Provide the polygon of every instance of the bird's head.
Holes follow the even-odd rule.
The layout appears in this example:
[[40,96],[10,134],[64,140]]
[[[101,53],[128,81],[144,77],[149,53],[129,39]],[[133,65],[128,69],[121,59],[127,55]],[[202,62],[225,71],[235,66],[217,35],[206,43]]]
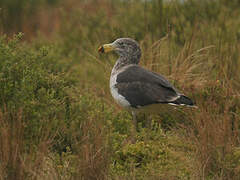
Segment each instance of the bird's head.
[[106,53],[108,52],[115,51],[120,57],[124,57],[130,59],[134,59],[139,61],[139,60],[141,56],[141,51],[138,43],[134,40],[130,38],[120,38],[114,41],[114,42],[109,44],[105,44],[99,47],[98,51],[102,53]]

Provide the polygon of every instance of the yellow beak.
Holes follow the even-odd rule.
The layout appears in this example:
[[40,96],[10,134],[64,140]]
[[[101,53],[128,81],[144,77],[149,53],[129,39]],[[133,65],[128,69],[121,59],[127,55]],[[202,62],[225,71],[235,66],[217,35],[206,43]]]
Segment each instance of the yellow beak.
[[104,45],[99,47],[98,50],[98,52],[105,53],[112,51],[116,49],[116,48],[112,43],[110,44],[104,44]]

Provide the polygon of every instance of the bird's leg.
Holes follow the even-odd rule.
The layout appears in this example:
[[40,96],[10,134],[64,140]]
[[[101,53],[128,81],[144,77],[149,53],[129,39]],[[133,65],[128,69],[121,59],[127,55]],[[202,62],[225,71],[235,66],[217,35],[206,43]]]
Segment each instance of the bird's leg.
[[134,143],[136,142],[137,126],[137,117],[136,112],[132,111],[133,125],[133,126],[131,130],[131,142]]
[[137,131],[137,126],[138,124],[137,119],[136,112],[132,111],[132,114],[134,126],[135,131]]
[[146,128],[150,129],[151,131],[152,125],[152,117],[153,116],[149,115],[146,117],[147,116],[144,117],[146,121]]

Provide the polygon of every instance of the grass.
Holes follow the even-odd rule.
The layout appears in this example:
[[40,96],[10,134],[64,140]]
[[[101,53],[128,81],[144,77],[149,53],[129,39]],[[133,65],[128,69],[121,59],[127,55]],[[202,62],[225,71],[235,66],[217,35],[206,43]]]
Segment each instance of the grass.
[[[176,1],[164,2],[160,0],[149,1],[118,1],[104,0],[72,1],[40,1],[35,4],[22,4],[19,12],[11,14],[16,4],[3,3],[0,13],[4,14],[0,28],[1,32],[0,45],[0,179],[130,179],[239,179],[240,160],[239,137],[240,104],[239,97],[239,39],[238,2],[221,0],[217,1],[201,1],[189,0],[184,3]],[[131,37],[139,41],[142,51],[141,66],[164,75],[182,92],[195,100],[198,109],[180,108],[176,109],[165,107],[155,115],[139,115],[139,130],[134,138],[136,142],[132,143],[132,116],[114,103],[109,91],[109,75],[117,57],[113,54],[103,56],[97,53],[98,46],[112,41],[119,37]],[[150,128],[145,127],[147,121],[152,121]],[[37,22],[37,28],[30,28],[33,22]],[[36,10],[34,16],[27,15],[34,9]],[[13,22],[10,29],[6,22]],[[47,23],[51,17],[55,20],[51,23]]]

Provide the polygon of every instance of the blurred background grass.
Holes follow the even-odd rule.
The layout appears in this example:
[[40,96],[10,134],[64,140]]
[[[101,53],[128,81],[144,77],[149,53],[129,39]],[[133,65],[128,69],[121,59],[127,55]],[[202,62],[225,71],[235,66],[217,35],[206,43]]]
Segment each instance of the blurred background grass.
[[[239,69],[240,27],[239,0],[233,0],[187,0],[183,1],[145,0],[87,0],[37,0],[33,1],[21,0],[1,0],[0,5],[0,168],[0,179],[148,179],[240,179],[239,119],[240,111],[239,93],[240,83]],[[158,115],[144,116],[139,117],[139,131],[135,138],[137,143],[131,143],[131,116],[115,104],[109,92],[109,78],[112,67],[117,57],[116,55],[99,55],[97,51],[98,46],[112,41],[120,37],[131,37],[138,41],[142,49],[141,65],[148,69],[165,75],[177,87],[197,102],[199,109],[160,109]],[[147,120],[152,122],[151,128],[144,128]]]

